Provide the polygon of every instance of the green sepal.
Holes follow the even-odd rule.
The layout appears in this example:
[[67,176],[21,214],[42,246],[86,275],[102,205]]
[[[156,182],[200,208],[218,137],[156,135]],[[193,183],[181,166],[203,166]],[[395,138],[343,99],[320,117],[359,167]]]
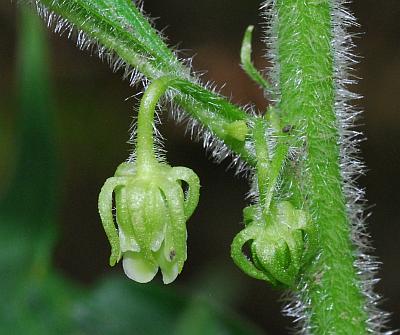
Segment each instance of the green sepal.
[[173,167],[171,172],[171,176],[174,181],[178,180],[180,181],[184,181],[188,186],[185,196],[184,209],[186,220],[190,218],[198,204],[199,198],[200,181],[197,175],[191,169],[184,167]]
[[120,260],[121,256],[120,242],[119,240],[118,231],[115,226],[112,211],[112,203],[113,193],[115,188],[124,184],[126,180],[120,177],[113,177],[107,179],[100,192],[99,197],[98,206],[99,212],[103,226],[111,246],[111,254],[109,262],[110,266],[113,266]]

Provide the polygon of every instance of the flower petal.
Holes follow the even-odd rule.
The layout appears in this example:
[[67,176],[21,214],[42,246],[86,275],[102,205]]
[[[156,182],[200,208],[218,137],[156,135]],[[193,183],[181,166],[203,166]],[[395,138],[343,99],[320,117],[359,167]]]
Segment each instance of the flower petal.
[[119,228],[119,236],[121,251],[123,253],[127,251],[140,251],[140,248],[137,242],[132,224],[130,218],[129,214],[127,201],[126,196],[126,187],[121,187],[115,190],[116,216],[117,221]]
[[124,253],[128,251],[140,252],[140,248],[134,237],[135,236],[127,236],[122,229],[119,229],[119,236],[121,252]]
[[184,209],[186,220],[191,216],[197,206],[199,200],[199,196],[200,182],[198,177],[191,169],[184,167],[172,167],[170,174],[174,180],[181,180],[187,183],[188,189],[185,195]]
[[103,226],[111,246],[111,254],[109,263],[113,267],[117,261],[118,262],[121,256],[120,244],[117,230],[115,226],[113,217],[112,212],[112,202],[114,190],[119,186],[123,187],[127,182],[126,178],[116,177],[112,177],[107,179],[102,188],[100,192],[99,197],[98,206],[99,212]]
[[129,252],[124,253],[123,258],[123,268],[126,275],[131,279],[137,282],[142,283],[146,283],[151,281],[155,276],[158,270],[158,265],[154,262],[152,262],[143,257],[144,256],[140,253],[128,251]]
[[178,275],[180,271],[179,270],[179,266],[178,262],[174,261],[172,262],[166,259],[164,253],[164,242],[161,247],[155,254],[156,259],[160,267],[162,274],[164,284],[168,284],[174,281]]
[[181,270],[187,257],[186,242],[187,237],[185,216],[184,211],[184,198],[182,190],[178,183],[160,182],[160,188],[164,195],[167,208],[169,213],[170,221],[166,228],[164,243],[163,247],[165,259],[171,262],[177,261],[179,265],[179,271]]
[[150,249],[154,252],[160,249],[162,243],[164,239],[166,227],[169,221],[168,209],[167,208],[160,189],[156,186],[152,185],[148,192],[144,206],[145,206],[145,215],[146,225],[148,229],[150,241]]
[[150,244],[151,239],[148,224],[146,224],[146,214],[145,205],[148,197],[148,193],[149,185],[142,180],[138,180],[130,183],[126,186],[126,200],[128,204],[128,211],[131,225],[133,229],[136,240],[140,247],[140,249],[144,256],[148,258],[151,255]]
[[167,264],[167,267],[161,268],[162,274],[163,283],[166,284],[168,284],[174,281],[177,277],[179,273],[179,265],[175,262],[173,263]]

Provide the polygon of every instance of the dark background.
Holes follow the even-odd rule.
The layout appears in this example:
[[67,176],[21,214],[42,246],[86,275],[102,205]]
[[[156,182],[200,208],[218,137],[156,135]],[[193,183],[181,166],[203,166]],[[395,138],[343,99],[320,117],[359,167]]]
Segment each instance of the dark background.
[[[126,158],[130,149],[126,143],[134,108],[138,102],[136,98],[126,99],[136,93],[136,89],[131,88],[98,59],[78,50],[72,41],[48,33],[51,43],[51,56],[50,65],[56,99],[56,145],[62,171],[58,196],[60,204],[58,219],[61,229],[53,263],[65,276],[89,286],[99,277],[112,270],[123,276],[120,265],[111,270],[107,264],[109,248],[97,214],[97,196],[102,183],[113,174],[116,166]],[[357,103],[365,111],[361,128],[368,140],[360,145],[369,171],[359,181],[367,190],[367,196],[373,214],[368,221],[376,254],[383,263],[379,275],[382,279],[375,288],[385,297],[381,307],[393,314],[391,326],[400,329],[400,245],[399,207],[400,125],[399,113],[400,65],[400,2],[396,0],[357,0],[350,6],[362,27],[353,30],[361,34],[356,40],[356,53],[363,57],[354,72],[362,79],[354,90],[365,97]],[[280,315],[279,293],[272,290],[263,283],[245,277],[233,264],[229,257],[230,244],[233,237],[240,229],[241,211],[245,204],[244,197],[248,188],[246,181],[234,176],[233,171],[224,172],[227,164],[216,165],[208,160],[200,144],[191,142],[184,134],[184,126],[177,127],[165,117],[162,132],[166,138],[167,157],[171,164],[191,167],[200,176],[202,187],[200,205],[188,225],[188,244],[189,258],[175,285],[190,292],[192,286],[202,280],[204,274],[218,267],[225,270],[223,280],[237,288],[231,307],[263,327],[269,334],[285,334],[290,323]],[[145,10],[156,18],[156,27],[165,29],[170,45],[177,45],[185,56],[195,55],[193,65],[196,70],[206,70],[204,80],[213,80],[220,86],[226,82],[222,92],[238,104],[255,103],[259,109],[264,109],[267,104],[255,85],[247,79],[239,66],[239,52],[243,32],[249,24],[258,24],[254,39],[255,63],[261,68],[267,65],[263,57],[263,45],[259,41],[261,36],[260,17],[258,13],[259,1],[219,0],[188,1],[178,0],[167,1],[145,0]],[[5,133],[1,134],[0,149],[2,156],[0,163],[0,190],[6,187],[7,181],[12,173],[15,124],[17,110],[15,99],[15,59],[17,22],[16,3],[2,2],[0,6],[0,81],[1,121],[4,125]]]

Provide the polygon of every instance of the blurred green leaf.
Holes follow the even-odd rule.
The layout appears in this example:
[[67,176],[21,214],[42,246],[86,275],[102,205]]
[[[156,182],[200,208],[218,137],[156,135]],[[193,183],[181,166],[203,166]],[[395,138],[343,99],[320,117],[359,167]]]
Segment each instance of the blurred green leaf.
[[3,303],[1,307],[0,334],[45,334],[50,329],[66,329],[68,322],[66,315],[73,295],[67,292],[72,291],[61,278],[49,274],[49,266],[56,234],[55,220],[57,191],[57,169],[53,130],[53,112],[48,69],[47,43],[45,31],[39,19],[25,7],[21,7],[19,14],[19,40],[17,53],[18,113],[15,138],[17,149],[15,167],[10,175],[12,179],[0,203],[0,243],[1,247],[0,264],[2,268],[0,298]]
[[41,258],[40,262],[48,262],[49,253],[55,238],[55,229],[54,220],[56,208],[57,190],[57,170],[56,157],[53,134],[53,112],[49,81],[46,34],[39,19],[25,7],[21,7],[17,56],[17,73],[19,109],[16,130],[17,157],[16,164],[9,187],[0,203],[0,217],[3,227],[8,224],[15,229],[21,229],[20,234],[26,235],[26,240],[33,241],[37,245],[35,254],[31,256],[26,267],[37,261],[36,257]]
[[171,334],[178,335],[204,334],[217,335],[229,334],[234,335],[251,335],[262,334],[257,328],[245,321],[239,316],[232,313],[216,303],[204,298],[199,295],[191,296],[180,293],[171,288],[154,284],[136,284],[121,278],[107,278],[96,287],[92,293],[78,303],[75,309],[74,320],[80,335],[81,334],[147,335]]

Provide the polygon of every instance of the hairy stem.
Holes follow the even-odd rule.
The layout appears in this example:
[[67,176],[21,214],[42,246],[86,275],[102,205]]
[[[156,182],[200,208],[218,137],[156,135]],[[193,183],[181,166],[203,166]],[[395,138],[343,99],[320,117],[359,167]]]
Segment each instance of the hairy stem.
[[343,194],[340,168],[338,123],[334,109],[335,93],[332,42],[331,1],[327,0],[276,0],[274,4],[277,15],[276,25],[279,72],[279,84],[281,97],[279,105],[284,123],[294,126],[294,133],[298,140],[296,145],[297,149],[305,152],[305,159],[294,162],[288,175],[292,176],[286,183],[293,197],[298,203],[308,206],[318,227],[319,235],[320,255],[314,263],[307,268],[299,287],[300,297],[307,309],[308,323],[312,334],[365,334],[367,317],[364,308],[364,298],[361,293],[359,279],[354,266],[354,248],[351,241],[349,219],[346,213],[346,204]]
[[[150,80],[165,76],[179,78],[174,88],[176,92],[173,101],[220,139],[231,150],[237,154],[250,165],[255,165],[255,156],[246,148],[245,141],[239,140],[224,130],[235,121],[246,121],[252,118],[241,109],[234,105],[218,94],[203,87],[195,77],[191,76],[190,69],[184,66],[162,40],[155,29],[151,27],[148,21],[130,0],[39,0],[38,3],[44,6],[45,10],[39,7],[39,11],[47,20],[50,26],[54,20],[53,13],[61,17],[78,30],[77,44],[82,48],[89,48],[94,42],[118,56],[118,64],[125,64],[133,68]],[[57,21],[54,25],[56,31],[61,33],[69,30]],[[100,48],[98,52],[100,56],[104,51]],[[114,63],[113,68],[119,68]]]

